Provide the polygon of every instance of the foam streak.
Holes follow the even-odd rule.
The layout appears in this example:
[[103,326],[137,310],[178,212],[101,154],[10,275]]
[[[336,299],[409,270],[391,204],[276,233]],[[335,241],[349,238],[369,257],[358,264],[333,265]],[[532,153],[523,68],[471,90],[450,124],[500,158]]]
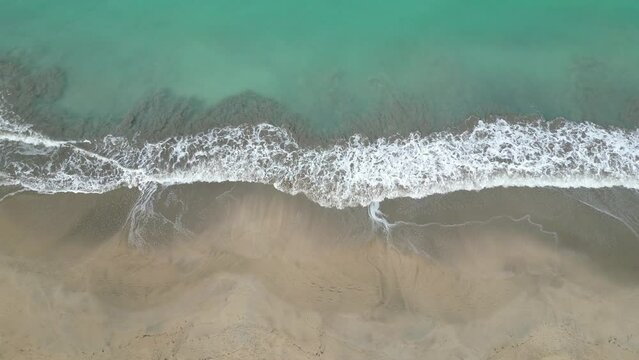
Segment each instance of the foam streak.
[[310,148],[301,147],[287,130],[266,124],[251,126],[216,128],[204,133],[189,136],[168,138],[163,141],[138,145],[124,138],[110,136],[91,142],[58,141],[49,139],[25,126],[4,120],[0,121],[0,173],[4,175],[2,182],[40,193],[74,192],[79,193],[102,193],[123,187],[145,188],[150,184],[165,186],[198,182],[246,182],[270,184],[284,192],[292,194],[302,193],[322,206],[341,208],[353,206],[365,206],[385,199],[403,197],[422,198],[432,194],[497,187],[529,187],[586,188],[621,187],[639,189],[639,132],[602,127],[589,123],[554,122],[510,123],[503,120],[492,122],[480,122],[472,129],[458,133],[443,132],[422,136],[416,133],[403,138],[369,140],[356,135],[345,141],[331,146]]

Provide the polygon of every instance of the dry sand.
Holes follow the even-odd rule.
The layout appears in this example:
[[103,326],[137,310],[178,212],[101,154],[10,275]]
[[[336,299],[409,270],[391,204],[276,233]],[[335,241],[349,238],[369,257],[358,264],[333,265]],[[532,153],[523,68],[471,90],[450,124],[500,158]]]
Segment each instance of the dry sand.
[[639,359],[639,288],[633,283],[618,281],[593,266],[587,255],[557,246],[557,238],[539,231],[525,220],[453,227],[405,227],[389,236],[372,231],[364,210],[338,211],[322,209],[306,201],[269,191],[235,192],[216,199],[211,211],[198,213],[206,227],[194,235],[136,250],[127,245],[125,233],[119,230],[126,214],[126,194],[106,197],[18,195],[0,204],[0,359],[553,359]]

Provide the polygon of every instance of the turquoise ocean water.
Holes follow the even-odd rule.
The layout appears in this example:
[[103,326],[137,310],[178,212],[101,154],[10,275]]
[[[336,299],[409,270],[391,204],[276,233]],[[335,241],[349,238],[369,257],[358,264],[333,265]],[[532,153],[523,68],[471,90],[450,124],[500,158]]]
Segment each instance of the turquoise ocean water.
[[17,55],[35,65],[60,67],[66,74],[66,88],[58,105],[78,114],[120,116],[144,96],[158,89],[169,89],[179,96],[194,96],[210,104],[248,89],[272,98],[308,118],[317,129],[330,129],[354,117],[367,117],[385,104],[398,102],[417,108],[424,120],[437,124],[457,123],[471,115],[504,114],[539,114],[546,118],[565,117],[571,120],[623,125],[633,124],[639,113],[639,2],[632,0],[595,1],[591,0],[497,0],[475,1],[464,0],[336,1],[279,0],[273,1],[156,1],[4,0],[0,2],[0,53]]

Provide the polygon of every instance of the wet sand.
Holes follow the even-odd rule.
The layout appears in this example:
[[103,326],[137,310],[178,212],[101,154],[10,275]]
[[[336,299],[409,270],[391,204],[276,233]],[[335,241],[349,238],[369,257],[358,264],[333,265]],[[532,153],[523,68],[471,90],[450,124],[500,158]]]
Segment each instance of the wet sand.
[[[179,197],[189,205],[182,221],[186,230],[160,240],[149,237],[146,246],[135,249],[128,244],[127,215],[136,194],[124,191],[97,196],[19,194],[0,203],[0,359],[512,359],[639,359],[639,289],[633,270],[622,260],[615,270],[611,261],[598,260],[595,255],[605,247],[589,246],[581,250],[567,230],[550,231],[502,204],[513,216],[453,225],[474,210],[477,217],[491,218],[473,206],[499,196],[489,192],[464,195],[469,206],[449,212],[442,199],[438,211],[447,225],[427,224],[418,216],[407,220],[405,213],[418,213],[419,207],[408,201],[382,204],[382,208],[395,222],[400,218],[417,224],[396,226],[389,235],[372,227],[366,209],[333,210],[322,208],[300,197],[291,197],[260,186],[226,185],[185,187]],[[610,231],[610,236],[626,237],[628,230]],[[422,217],[433,219],[426,210],[420,209]]]

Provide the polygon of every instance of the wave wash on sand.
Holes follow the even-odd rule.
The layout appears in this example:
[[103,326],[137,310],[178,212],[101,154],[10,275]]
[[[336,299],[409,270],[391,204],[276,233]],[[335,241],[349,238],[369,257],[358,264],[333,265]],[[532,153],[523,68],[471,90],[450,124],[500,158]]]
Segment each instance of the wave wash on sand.
[[103,193],[122,187],[143,187],[149,183],[164,186],[201,182],[214,183],[230,181],[270,184],[279,190],[291,194],[301,193],[322,206],[339,208],[368,205],[373,202],[402,197],[422,198],[432,194],[500,187],[522,187],[597,188],[618,186],[639,189],[639,132],[601,127],[590,123],[548,122],[509,123],[504,120],[489,122],[480,121],[470,129],[459,133],[440,132],[422,136],[417,133],[404,137],[369,140],[357,135],[331,146],[317,147],[301,147],[287,130],[267,124],[248,126],[215,128],[195,135],[169,138],[162,141],[146,143],[121,137],[108,136],[96,141],[55,141],[32,130],[27,126],[1,118],[0,126],[0,184],[40,193]]

